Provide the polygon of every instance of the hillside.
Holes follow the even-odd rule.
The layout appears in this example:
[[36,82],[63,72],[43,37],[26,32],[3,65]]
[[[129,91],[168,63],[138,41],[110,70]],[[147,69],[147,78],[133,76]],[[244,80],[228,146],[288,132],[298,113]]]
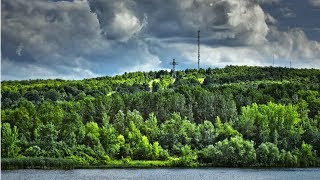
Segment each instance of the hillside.
[[224,68],[177,71],[177,79],[171,78],[171,73],[166,71],[125,73],[119,76],[77,80],[50,80],[4,81],[1,88],[1,155],[5,160],[3,166],[13,168],[18,165],[10,163],[12,159],[47,158],[70,159],[79,166],[90,166],[94,165],[118,167],[140,166],[135,163],[141,163],[145,166],[270,166],[290,167],[318,166],[320,162],[320,69],[293,69],[277,67],[228,66]]

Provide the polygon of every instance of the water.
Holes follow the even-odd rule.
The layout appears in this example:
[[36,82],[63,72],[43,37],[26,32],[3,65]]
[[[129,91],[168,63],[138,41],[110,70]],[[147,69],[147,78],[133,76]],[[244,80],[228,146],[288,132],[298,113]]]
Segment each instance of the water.
[[88,180],[101,179],[105,180],[130,179],[147,179],[160,180],[158,179],[175,180],[184,179],[189,180],[193,179],[196,180],[229,179],[241,180],[254,179],[262,180],[263,179],[286,179],[290,180],[297,179],[309,179],[320,180],[320,168],[309,168],[297,169],[293,168],[287,169],[237,169],[215,168],[185,169],[177,169],[174,168],[170,169],[79,169],[66,171],[62,170],[7,170],[1,171],[1,179],[4,180],[47,180]]

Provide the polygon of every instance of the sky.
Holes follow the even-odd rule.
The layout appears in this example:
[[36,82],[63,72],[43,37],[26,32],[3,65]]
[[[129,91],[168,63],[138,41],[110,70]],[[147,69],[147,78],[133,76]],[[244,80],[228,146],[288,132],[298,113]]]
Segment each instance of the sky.
[[200,68],[207,68],[223,67],[227,65],[272,66],[274,61],[274,66],[289,67],[291,62],[291,66],[297,68],[320,68],[320,0],[1,0],[1,80],[48,79],[80,79],[121,74],[125,72],[142,71],[171,70],[170,62],[174,57],[178,63],[176,69],[197,68],[197,31],[200,30]]

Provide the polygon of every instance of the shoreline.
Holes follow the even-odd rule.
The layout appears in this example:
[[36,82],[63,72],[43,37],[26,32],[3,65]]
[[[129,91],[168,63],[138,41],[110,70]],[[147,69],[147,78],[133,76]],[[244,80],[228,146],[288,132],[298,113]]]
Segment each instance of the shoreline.
[[153,161],[137,160],[132,160],[128,162],[124,162],[123,160],[111,160],[108,164],[86,165],[77,164],[76,162],[70,159],[64,158],[38,158],[5,158],[1,159],[1,170],[15,170],[30,169],[53,170],[64,170],[87,169],[172,169],[176,168],[183,169],[199,169],[214,168],[237,169],[284,169],[293,168],[297,169],[308,168],[319,168],[320,165],[316,166],[301,166],[297,167],[293,166],[261,166],[257,165],[247,166],[214,166],[211,164],[199,164],[196,166],[188,167],[190,166],[180,166],[175,164],[169,160],[162,161],[162,160]]

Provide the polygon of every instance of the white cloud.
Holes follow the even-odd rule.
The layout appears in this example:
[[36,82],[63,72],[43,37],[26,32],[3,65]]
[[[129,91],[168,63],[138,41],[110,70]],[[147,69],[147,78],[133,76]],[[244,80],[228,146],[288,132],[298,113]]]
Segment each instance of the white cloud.
[[[62,73],[58,70],[52,68],[52,67],[48,66],[44,66],[41,64],[37,64],[21,63],[13,61],[7,58],[3,58],[1,61],[1,68],[2,70],[1,75],[1,80],[12,80],[35,79],[58,79],[56,78],[63,79],[79,79],[96,77],[101,75],[97,74],[93,72],[89,69],[77,67],[74,67],[65,69],[68,73]],[[63,68],[65,67],[60,67]]]
[[[257,49],[250,47],[230,47],[224,46],[216,47],[212,47],[204,45],[201,45],[201,55],[200,59],[202,67],[223,67],[230,64],[239,65],[255,65],[260,66],[268,64],[264,61],[265,59],[260,53]],[[197,55],[196,53],[197,45],[194,45],[182,43],[177,43],[170,46],[171,48],[175,48],[182,54],[182,58],[186,60],[186,64],[197,64]]]
[[109,39],[114,40],[118,40],[122,42],[126,42],[136,34],[140,32],[147,22],[145,17],[140,18],[135,14],[134,7],[137,5],[132,1],[111,1],[113,2],[102,0],[90,0],[89,2],[91,10],[96,13],[100,24],[101,29],[103,30],[103,34]]
[[165,33],[169,36],[173,34],[177,36],[182,33],[190,33],[199,29],[207,36],[218,39],[229,39],[238,44],[260,44],[265,42],[269,30],[266,21],[276,22],[270,15],[266,14],[258,3],[254,1],[224,0],[196,0],[198,1],[189,0],[185,1],[168,1],[168,6],[170,6],[169,18],[167,21],[163,20],[163,16],[167,16],[161,12],[161,8],[151,15],[150,20],[155,22],[160,27],[166,27],[166,29],[161,29],[160,35]]
[[[80,63],[76,64],[78,57],[84,56],[88,56],[94,53],[99,53],[108,48],[109,44],[101,35],[99,23],[95,14],[91,13],[87,2],[78,0],[73,2],[62,1],[58,2],[43,1],[39,0],[29,1],[10,0],[2,2],[3,9],[2,22],[2,35],[5,40],[3,43],[4,46],[16,48],[15,53],[17,56],[11,54],[6,51],[2,52],[4,57],[9,59],[13,62],[8,62],[2,67],[16,69],[22,77],[42,78],[41,73],[43,73],[43,77],[50,78],[55,76],[72,78],[74,77],[66,74],[73,73],[80,77],[92,77],[88,69],[83,69],[83,67],[90,68],[89,64],[87,59],[82,59]],[[59,69],[63,70],[61,75],[54,71]],[[25,67],[28,67],[31,73],[28,73]],[[16,68],[20,67],[21,71]],[[23,71],[25,75],[21,74]]]
[[20,43],[16,50],[16,54],[19,56],[21,56],[22,51],[23,49],[23,45]]
[[149,51],[148,46],[144,41],[137,40],[136,44],[136,48],[129,50],[126,51],[125,55],[123,55],[123,49],[119,49],[119,51],[114,52],[117,54],[122,54],[121,57],[123,62],[125,62],[119,70],[118,72],[121,74],[125,72],[143,71],[160,70],[161,68],[161,63],[162,63],[159,57],[153,54]]
[[126,41],[131,38],[134,34],[138,33],[144,27],[146,23],[145,19],[141,22],[132,12],[125,7],[122,2],[119,8],[115,10],[115,15],[110,26],[110,28],[108,28],[107,33],[108,35],[108,30],[110,30],[110,33],[117,37],[122,41]]
[[265,18],[266,22],[273,24],[277,24],[278,22],[275,18],[268,13],[265,13]]
[[309,0],[309,3],[312,5],[316,7],[320,7],[320,0]]
[[[230,64],[245,65],[272,65],[272,57],[275,53],[276,61],[276,65],[287,66],[290,60],[299,67],[320,67],[320,53],[319,42],[308,39],[303,31],[298,29],[287,32],[281,32],[273,25],[278,25],[277,20],[268,13],[264,12],[259,4],[268,3],[267,1],[255,1],[221,0],[213,1],[200,0],[196,1],[181,1],[176,11],[180,21],[189,23],[181,25],[196,32],[197,23],[206,26],[210,26],[209,30],[205,28],[201,33],[201,40],[206,42],[201,45],[201,61],[204,66],[222,66]],[[156,41],[159,47],[164,49],[163,52],[171,52],[170,49],[175,49],[177,54],[182,54],[182,59],[186,59],[191,64],[196,64],[197,58],[195,35],[193,42],[184,43],[175,37],[166,39],[162,38],[154,39],[150,41]],[[223,42],[224,39],[231,44],[236,46],[226,46],[229,44]],[[288,7],[285,13],[293,13]],[[219,42],[210,44],[208,42],[214,42],[216,38]],[[272,1],[272,3],[279,3],[279,1]],[[268,27],[267,22],[273,24]],[[183,16],[179,16],[182,12]]]
[[303,31],[299,29],[292,29],[287,32],[280,32],[275,29],[271,31],[273,38],[277,40],[270,44],[273,48],[277,56],[278,57],[282,59],[289,59],[300,66],[307,67],[315,67],[320,68],[320,43],[316,41],[313,41],[308,39]]
[[69,2],[65,1],[57,2],[49,2],[36,0],[30,2],[15,0],[5,1],[3,6],[13,8],[9,11],[4,10],[4,14],[2,17],[2,31],[4,36],[19,39],[24,46],[26,51],[31,51],[38,55],[47,54],[55,52],[66,54],[71,52],[76,53],[90,53],[92,49],[105,47],[107,46],[106,42],[101,40],[99,24],[96,16],[94,13],[90,13],[90,9],[86,1],[81,1]]
[[262,9],[259,5],[249,4],[251,3],[244,1],[247,3],[245,4],[239,4],[239,1],[235,1],[231,4],[232,8],[228,14],[228,23],[232,28],[235,32],[240,41],[245,43],[246,44],[253,44],[251,45],[265,43],[266,41],[266,35],[268,34],[268,30],[269,30],[265,20],[266,20],[264,11]]
[[[293,29],[287,32],[281,32],[272,27],[270,36],[273,41],[268,41],[262,44],[255,45],[230,47],[226,46],[216,45],[212,46],[204,44],[201,44],[200,48],[201,52],[201,67],[222,67],[228,65],[245,65],[268,66],[272,65],[272,57],[275,56],[275,66],[289,66],[289,61],[292,62],[293,67],[306,68],[320,68],[320,42],[309,40],[304,33],[304,32],[298,29]],[[168,41],[164,41],[153,39],[150,41],[156,41],[163,48],[168,48],[163,51],[169,52],[170,49],[174,49],[177,54],[181,55],[178,60],[182,63],[189,65],[197,65],[197,44],[173,42],[168,44]]]

